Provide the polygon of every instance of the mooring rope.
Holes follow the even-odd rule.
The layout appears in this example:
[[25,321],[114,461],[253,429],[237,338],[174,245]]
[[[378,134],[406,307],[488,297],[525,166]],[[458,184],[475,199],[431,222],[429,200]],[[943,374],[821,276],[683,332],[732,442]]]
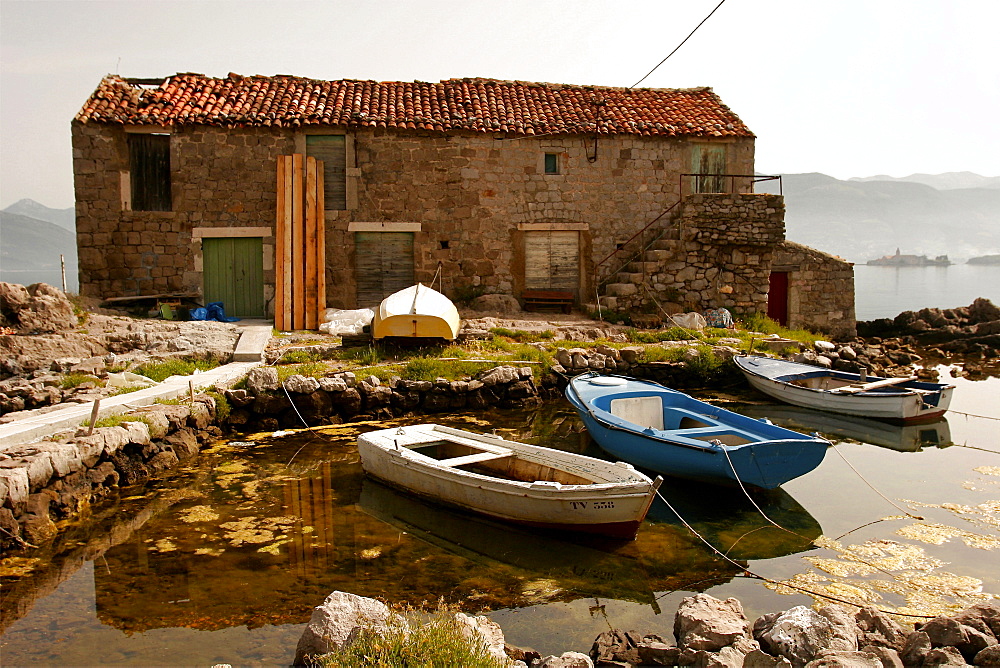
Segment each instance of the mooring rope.
[[[667,506],[684,526],[696,537],[701,541],[714,553],[728,563],[737,568],[747,577],[757,579],[775,586],[785,587],[808,595],[859,608],[868,607],[864,604],[850,601],[831,595],[810,590],[786,581],[778,581],[761,575],[750,570],[720,551],[690,525],[664,496],[657,489],[656,494]],[[935,617],[934,615],[925,615],[886,610],[875,607],[880,613],[914,618],[931,619]]]
[[887,497],[866,479],[847,459],[835,446],[833,448],[841,458],[858,476],[868,486],[888,503],[909,517],[916,520],[922,521],[926,518],[911,513],[897,504]]
[[764,519],[777,528],[804,539],[808,542],[812,540],[780,525],[770,518],[756,502],[749,493],[742,482],[736,469],[731,459],[727,448],[723,445],[722,450],[726,457],[734,477],[743,493]]
[[948,412],[960,415],[967,417],[972,417],[984,419],[995,420],[1000,420],[1000,417],[983,415],[974,414],[948,409]]

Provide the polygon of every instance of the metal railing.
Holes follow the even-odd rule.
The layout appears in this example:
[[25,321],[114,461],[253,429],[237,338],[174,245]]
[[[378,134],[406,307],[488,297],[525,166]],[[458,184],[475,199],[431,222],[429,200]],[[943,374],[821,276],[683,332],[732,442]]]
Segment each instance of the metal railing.
[[[748,194],[752,194],[757,183],[778,180],[779,195],[783,195],[781,175],[686,173],[678,175],[678,190],[680,198],[607,255],[594,265],[594,286],[598,307],[600,311],[600,289],[632,262],[639,260],[642,266],[643,281],[646,281],[646,263],[641,258],[648,249],[671,230],[672,224],[649,230],[658,222],[677,208],[686,196],[692,194],[739,194],[742,189]],[[608,271],[601,279],[601,267],[616,257],[620,260],[625,257],[613,271]],[[689,179],[689,187],[685,188],[685,179]]]

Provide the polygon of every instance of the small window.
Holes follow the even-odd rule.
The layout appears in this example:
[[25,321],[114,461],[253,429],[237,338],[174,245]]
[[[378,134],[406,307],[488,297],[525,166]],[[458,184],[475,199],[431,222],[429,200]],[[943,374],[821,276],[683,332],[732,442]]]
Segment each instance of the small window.
[[141,211],[172,211],[170,161],[170,134],[129,134],[128,139],[130,158],[131,203],[132,210]]
[[306,139],[306,155],[323,161],[324,183],[324,210],[346,210],[347,206],[346,197],[346,140],[344,135],[308,135]]
[[545,153],[544,158],[544,174],[559,174],[559,162],[557,153]]

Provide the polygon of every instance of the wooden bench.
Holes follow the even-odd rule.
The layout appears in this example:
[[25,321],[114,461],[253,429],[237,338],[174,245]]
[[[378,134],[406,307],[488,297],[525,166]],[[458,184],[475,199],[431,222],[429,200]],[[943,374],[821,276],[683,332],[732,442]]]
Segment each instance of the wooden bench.
[[570,313],[572,307],[575,301],[575,297],[573,293],[569,291],[539,290],[530,290],[522,292],[522,296],[525,310],[533,310],[536,308],[543,308],[558,307],[566,314]]

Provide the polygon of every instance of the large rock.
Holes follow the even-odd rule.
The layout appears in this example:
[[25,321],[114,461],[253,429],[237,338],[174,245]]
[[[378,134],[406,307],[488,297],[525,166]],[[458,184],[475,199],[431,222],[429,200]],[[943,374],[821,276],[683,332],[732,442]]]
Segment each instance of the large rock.
[[298,642],[294,661],[294,665],[305,665],[306,658],[322,655],[345,647],[349,639],[356,635],[359,630],[367,630],[382,633],[388,632],[391,628],[406,625],[405,620],[389,610],[386,605],[376,600],[336,590],[328,596],[322,604],[314,608],[311,618]]
[[493,312],[501,314],[511,314],[520,312],[521,308],[519,303],[512,295],[496,294],[487,294],[474,299],[471,304],[473,310],[484,312]]
[[470,616],[463,613],[455,613],[454,620],[462,635],[473,644],[481,643],[492,657],[502,663],[510,663],[505,650],[505,639],[501,627],[495,622],[484,616]]
[[744,614],[741,603],[736,598],[729,598],[723,601],[706,594],[699,594],[683,599],[677,610],[674,625],[674,633],[679,646],[685,649],[703,650],[714,652],[734,643],[739,639],[749,637],[749,624]]
[[982,323],[1000,319],[1000,308],[993,304],[989,299],[978,298],[968,307],[969,318],[972,323]]
[[45,283],[34,284],[26,288],[16,284],[0,283],[0,314],[7,325],[16,329],[21,333],[51,333],[68,331],[74,329],[78,322],[71,303],[63,292]]
[[812,661],[821,650],[830,648],[835,636],[834,627],[830,620],[811,609],[804,606],[797,606],[787,611],[766,615],[757,619],[753,626],[753,634],[765,651],[788,658],[795,665],[802,665]]

